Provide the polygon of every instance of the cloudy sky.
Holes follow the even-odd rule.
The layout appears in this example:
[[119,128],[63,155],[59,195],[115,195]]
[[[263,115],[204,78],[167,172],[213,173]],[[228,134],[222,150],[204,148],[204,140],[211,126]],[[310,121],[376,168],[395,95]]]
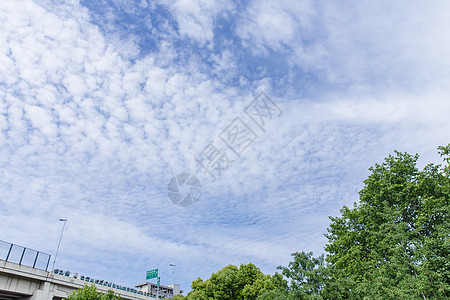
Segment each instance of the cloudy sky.
[[[322,254],[329,215],[337,216],[341,207],[356,201],[369,167],[395,150],[421,154],[421,165],[440,161],[435,148],[450,143],[450,51],[448,1],[306,1],[118,0],[0,0],[0,239],[54,254],[62,226],[58,219],[68,217],[56,267],[130,286],[145,281],[145,271],[159,267],[164,286],[175,280],[186,291],[198,276],[205,278],[225,265],[253,262],[265,273],[274,273],[277,265],[286,265],[295,250]],[[168,196],[168,186],[175,174],[190,173],[202,183],[201,195],[193,206],[176,206]],[[191,195],[186,184],[180,188],[179,195]]]

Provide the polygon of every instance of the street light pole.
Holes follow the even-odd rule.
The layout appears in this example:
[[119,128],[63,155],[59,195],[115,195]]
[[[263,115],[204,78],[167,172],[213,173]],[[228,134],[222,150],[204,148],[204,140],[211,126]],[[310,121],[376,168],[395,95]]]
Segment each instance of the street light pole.
[[57,247],[57,248],[54,260],[53,262],[52,271],[54,271],[54,267],[55,267],[56,260],[59,250],[60,245],[62,238],[66,223],[69,220],[65,219],[59,219],[60,222],[64,222],[63,226],[59,240]]
[[169,264],[170,267],[174,267],[172,271],[172,284],[175,284],[175,269],[176,265],[174,264]]

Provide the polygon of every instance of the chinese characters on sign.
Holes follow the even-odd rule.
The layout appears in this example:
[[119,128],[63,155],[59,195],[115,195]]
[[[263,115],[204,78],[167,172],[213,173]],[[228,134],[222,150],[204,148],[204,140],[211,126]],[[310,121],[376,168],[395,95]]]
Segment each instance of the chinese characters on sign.
[[158,277],[158,269],[152,269],[154,270],[147,271],[146,276],[146,280]]

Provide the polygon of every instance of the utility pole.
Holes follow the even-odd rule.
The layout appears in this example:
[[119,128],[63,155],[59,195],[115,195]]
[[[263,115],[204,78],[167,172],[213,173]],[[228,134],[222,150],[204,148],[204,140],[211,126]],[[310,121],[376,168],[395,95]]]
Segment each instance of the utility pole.
[[169,264],[170,267],[173,267],[172,274],[172,284],[175,284],[175,269],[176,265],[174,264]]
[[62,238],[66,223],[68,221],[65,217],[65,219],[59,219],[60,222],[64,222],[63,225],[63,226],[59,240],[57,247],[57,248],[54,260],[53,262],[52,271],[54,271],[54,269],[57,257],[59,250],[60,245]]

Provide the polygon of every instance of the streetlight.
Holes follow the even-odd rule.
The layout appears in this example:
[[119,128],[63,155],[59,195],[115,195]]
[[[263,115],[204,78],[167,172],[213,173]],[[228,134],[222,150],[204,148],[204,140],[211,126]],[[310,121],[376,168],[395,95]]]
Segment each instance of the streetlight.
[[59,219],[60,222],[64,222],[61,233],[58,244],[54,260],[53,262],[52,271],[54,271],[54,268],[55,264],[59,249],[63,234],[66,223],[69,220],[65,219],[61,219],[63,218]]
[[[172,273],[172,284],[175,284],[175,268],[173,268]],[[176,265],[174,264],[169,264],[170,267],[176,267]]]

